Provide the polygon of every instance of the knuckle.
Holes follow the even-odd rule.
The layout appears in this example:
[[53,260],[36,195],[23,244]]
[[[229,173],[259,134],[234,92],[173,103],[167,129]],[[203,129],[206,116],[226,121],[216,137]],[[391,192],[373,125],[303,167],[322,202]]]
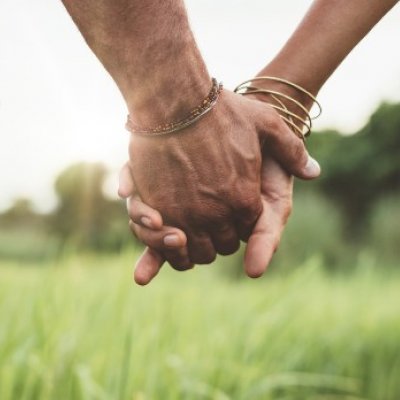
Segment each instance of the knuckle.
[[206,253],[197,255],[196,259],[194,262],[198,264],[210,264],[215,261],[216,257],[216,253],[214,251],[213,253],[209,252],[211,253]]
[[213,232],[219,236],[229,236],[233,228],[233,226],[224,219],[219,221],[217,220],[214,226],[213,227],[212,232]]
[[134,201],[132,201],[128,203],[127,207],[127,211],[130,218],[136,222],[139,216],[139,209],[137,203]]
[[217,249],[218,253],[225,256],[233,254],[238,250],[240,246],[240,242],[238,240],[236,241],[228,242],[217,246]]
[[208,233],[202,232],[190,231],[192,232],[187,232],[188,238],[187,246],[189,259],[192,263],[199,264],[210,264],[215,260],[216,256],[216,252],[210,237]]
[[188,270],[192,268],[178,265],[172,265],[170,264],[173,269],[180,272],[183,272]]
[[293,158],[299,162],[299,164],[303,164],[307,157],[306,150],[304,144],[300,141],[295,141],[292,146]]
[[172,250],[168,249],[170,250],[165,250],[164,249],[163,254],[166,260],[170,265],[173,268],[179,271],[182,271],[193,268],[193,264],[190,261],[186,252],[187,251],[179,250]]
[[238,210],[241,215],[239,215],[240,218],[248,220],[249,219],[256,220],[260,214],[262,210],[262,205],[261,200],[260,198],[252,197],[244,197],[240,199],[239,204]]
[[202,250],[204,251],[191,251],[189,255],[190,261],[196,264],[210,264],[215,261],[216,257],[217,256],[215,251],[205,251],[205,249]]
[[227,229],[227,222],[230,211],[226,208],[219,205],[204,205],[198,208],[194,207],[189,208],[186,213],[186,219],[191,222],[197,227],[205,228],[203,229],[207,230],[220,230],[222,231]]
[[144,244],[145,244],[139,228],[137,225],[136,225],[131,221],[129,221],[129,228],[133,236],[140,242]]
[[182,272],[188,270],[192,269],[195,266],[191,265],[183,265],[174,261],[167,261],[174,270]]
[[170,255],[166,257],[167,261],[173,269],[174,269],[178,271],[184,271],[193,268],[193,264],[184,258],[177,256]]

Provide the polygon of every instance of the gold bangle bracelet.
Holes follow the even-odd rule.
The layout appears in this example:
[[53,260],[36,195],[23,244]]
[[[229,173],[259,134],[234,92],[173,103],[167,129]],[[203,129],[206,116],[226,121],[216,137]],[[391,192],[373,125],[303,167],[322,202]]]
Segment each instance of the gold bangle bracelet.
[[292,118],[296,119],[299,122],[305,127],[307,128],[307,132],[301,134],[305,136],[305,137],[309,136],[309,131],[310,133],[311,129],[310,125],[308,125],[307,121],[302,118],[296,114],[290,111],[286,108],[283,108],[279,106],[274,105],[270,103],[266,103],[273,108],[286,114],[290,120],[294,125]]
[[274,92],[269,90],[263,89],[259,89],[256,91],[252,91],[241,93],[239,94],[247,95],[245,94],[260,93],[270,94],[271,96],[280,106],[275,105],[270,103],[266,103],[277,110],[281,111],[290,116],[295,118],[305,126],[307,127],[307,132],[303,135],[308,137],[308,132],[311,131],[312,125],[312,120],[305,107],[301,109],[306,113],[308,121],[307,121],[288,109],[283,102],[279,100],[276,96],[278,94],[283,97],[287,98],[287,100],[290,100],[300,107],[304,107],[301,103],[297,104],[297,101],[289,96],[282,94],[284,93]]
[[[246,90],[244,88],[237,92],[238,93],[244,95],[261,93],[268,94],[268,95],[281,97],[289,101],[290,101],[298,107],[304,112],[307,117],[308,121],[309,124],[305,124],[308,128],[307,132],[303,135],[305,136],[309,136],[311,131],[312,125],[312,119],[308,111],[301,103],[294,99],[292,97],[282,93],[275,91],[266,89],[262,89],[254,87],[249,87],[250,89],[243,92],[239,92],[242,90]],[[297,118],[301,119],[301,117]]]
[[293,132],[301,139],[304,141],[306,137],[301,128],[298,127],[295,123],[284,116],[280,115],[281,119],[283,120],[291,126],[294,130]]
[[237,91],[237,93],[245,95],[248,94],[254,94],[261,93],[273,95],[278,96],[290,101],[302,110],[308,117],[311,123],[312,119],[306,107],[304,106],[298,101],[292,98],[292,97],[277,91],[260,88],[259,88],[251,86],[246,89],[244,88],[238,90],[246,90],[243,92]]
[[[290,127],[297,136],[303,139],[311,134],[312,125],[312,121],[322,114],[322,107],[314,95],[299,85],[285,79],[271,76],[260,76],[243,82],[234,89],[234,92],[242,95],[257,94],[264,94],[270,96],[278,105],[270,103],[272,102],[265,103],[278,111],[281,117]],[[301,102],[286,94],[266,88],[261,88],[253,83],[257,81],[270,81],[279,82],[287,85],[306,95],[308,97],[318,106],[318,114],[312,117],[306,107]],[[283,100],[289,101],[304,113],[306,117],[305,119],[288,109]],[[303,128],[298,127],[298,123],[302,124]],[[306,130],[304,133],[304,126]]]
[[247,80],[243,82],[234,89],[235,93],[240,88],[243,86],[253,82],[260,81],[273,81],[283,83],[297,90],[306,95],[318,106],[319,110],[318,114],[315,116],[311,117],[311,119],[315,119],[319,117],[322,113],[322,107],[321,105],[315,96],[307,90],[302,87],[301,86],[290,81],[282,78],[270,76],[259,76],[254,78]]
[[[298,116],[293,113],[291,113],[283,102],[277,97],[273,95],[270,96],[280,105],[280,106],[283,112],[287,113],[288,115],[287,119],[283,117],[285,116],[280,115],[282,119],[290,125],[290,127],[296,135],[304,141],[304,140],[307,135],[307,131],[304,135],[302,130],[293,122],[293,117],[289,114],[293,114],[296,118],[300,119],[302,118]],[[308,128],[308,131],[312,130],[311,129],[308,125],[305,120],[300,121]],[[266,103],[275,108],[279,110],[280,108],[270,103]]]

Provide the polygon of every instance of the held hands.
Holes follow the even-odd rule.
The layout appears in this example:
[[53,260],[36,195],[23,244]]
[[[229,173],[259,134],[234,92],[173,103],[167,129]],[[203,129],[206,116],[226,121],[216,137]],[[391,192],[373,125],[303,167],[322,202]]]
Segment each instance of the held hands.
[[[154,137],[132,136],[130,146],[130,161],[121,171],[120,196],[127,198],[131,229],[139,239],[149,246],[138,263],[134,279],[141,284],[146,284],[155,276],[166,259],[175,269],[189,269],[196,263],[211,263],[217,254],[231,254],[237,250],[240,240],[248,241],[245,258],[245,270],[250,277],[260,276],[265,270],[279,242],[280,236],[291,209],[292,180],[289,173],[305,179],[311,179],[319,175],[319,165],[308,156],[303,144],[286,125],[275,110],[260,101],[244,97],[225,91],[214,110],[195,124],[176,134]],[[162,216],[156,210],[162,211]]]
[[[247,275],[254,278],[263,275],[273,255],[279,244],[281,234],[291,211],[292,205],[292,194],[293,178],[281,168],[279,164],[264,152],[261,170],[261,188],[262,212],[249,239],[246,249],[244,264]],[[187,254],[187,239],[184,232],[176,228],[164,225],[161,215],[156,211],[142,202],[135,189],[130,173],[128,165],[125,165],[121,171],[120,180],[120,195],[128,198],[127,205],[129,214],[131,219],[129,224],[132,231],[138,239],[148,246],[137,263],[134,274],[134,278],[137,283],[143,285],[147,284],[156,276],[167,257],[178,259],[183,254]]]
[[[137,194],[130,201],[131,226],[142,240],[151,245],[139,263],[136,278],[141,284],[149,282],[165,258],[177,269],[189,268],[195,263],[207,263],[213,260],[217,252],[227,254],[234,252],[240,240],[248,240],[245,264],[248,275],[257,276],[263,272],[276,245],[290,208],[291,182],[290,174],[307,179],[319,176],[319,166],[309,158],[303,144],[289,129],[274,110],[259,101],[242,98],[225,91],[215,109],[195,124],[179,133],[157,138],[131,137],[130,161],[122,176],[120,194],[125,197]],[[131,113],[142,114],[139,119],[147,126],[147,120],[170,121],[165,117],[180,113],[205,87],[208,77],[207,69],[194,40],[188,20],[183,0],[148,0],[145,7],[138,1],[83,1],[63,0],[64,4],[91,48],[117,84]],[[282,71],[284,78],[290,78],[316,93],[349,52],[394,5],[396,0],[376,1],[361,10],[357,2],[338,2],[316,1],[299,26],[281,51],[264,69],[271,77]],[[161,241],[162,233],[175,232],[179,238],[173,247],[173,240]],[[171,96],[177,87],[184,96]]]

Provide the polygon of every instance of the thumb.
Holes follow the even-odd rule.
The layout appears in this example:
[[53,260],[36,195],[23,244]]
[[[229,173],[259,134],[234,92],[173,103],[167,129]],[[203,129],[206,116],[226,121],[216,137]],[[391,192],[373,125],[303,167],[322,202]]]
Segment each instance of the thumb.
[[244,263],[246,274],[252,278],[257,278],[263,275],[269,264],[279,244],[280,238],[284,225],[282,221],[284,218],[281,212],[277,212],[273,207],[265,201],[263,201],[263,210],[259,218],[247,243],[244,259]]
[[147,247],[138,261],[135,268],[134,273],[134,280],[137,284],[142,286],[146,285],[157,275],[163,264],[165,260],[161,254],[157,251]]
[[309,155],[303,141],[294,133],[275,111],[272,113],[268,113],[268,118],[265,122],[265,108],[264,110],[264,126],[260,129],[259,134],[260,139],[263,144],[264,150],[277,160],[287,172],[301,179],[312,179],[317,178],[320,174],[321,170],[318,162]]

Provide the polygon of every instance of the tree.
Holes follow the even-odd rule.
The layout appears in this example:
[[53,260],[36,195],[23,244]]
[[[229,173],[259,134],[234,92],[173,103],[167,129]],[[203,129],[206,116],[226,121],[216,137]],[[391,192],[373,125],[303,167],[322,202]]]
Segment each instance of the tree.
[[116,233],[114,228],[117,220],[124,220],[124,231],[120,231],[121,237],[115,236],[111,239],[115,244],[121,244],[122,239],[126,237],[123,232],[127,231],[126,213],[121,202],[111,201],[104,196],[103,187],[107,172],[106,168],[101,163],[78,163],[68,168],[56,179],[55,188],[59,201],[58,205],[51,219],[52,230],[61,237],[63,241],[68,241],[81,248],[90,248],[98,250],[110,246],[110,236]]
[[369,219],[368,217],[371,209],[381,197],[400,191],[400,104],[391,104],[383,103],[374,113],[366,125],[356,134],[349,136],[344,136],[332,131],[316,135],[311,141],[310,151],[321,160],[323,168],[323,174],[319,183],[321,190],[341,208],[344,214],[346,232],[354,237],[360,237]]
[[11,207],[7,211],[0,215],[1,226],[9,229],[12,228],[20,228],[25,230],[28,228],[35,228],[43,226],[43,216],[35,212],[32,203],[29,199],[23,198],[19,198],[14,201]]

